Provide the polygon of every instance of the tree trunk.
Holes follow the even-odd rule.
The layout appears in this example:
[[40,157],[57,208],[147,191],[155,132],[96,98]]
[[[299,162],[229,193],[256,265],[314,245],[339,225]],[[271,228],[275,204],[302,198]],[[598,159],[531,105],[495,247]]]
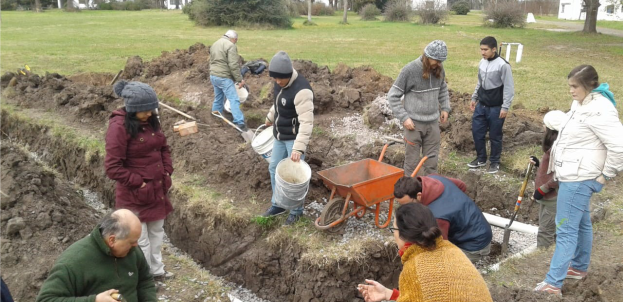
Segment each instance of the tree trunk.
[[39,0],[35,0],[35,12],[41,12],[42,10],[41,5],[41,1]]
[[66,3],[66,10],[69,11],[73,11],[74,9],[74,5],[73,0],[67,0]]
[[586,11],[586,17],[584,25],[583,32],[588,33],[597,33],[596,28],[598,9],[600,5],[599,0],[584,0],[583,4]]
[[343,0],[343,8],[344,10],[343,19],[342,23],[344,24],[347,24],[348,23],[347,20],[347,12],[348,0]]
[[312,21],[312,17],[311,19],[312,13],[312,0],[308,0],[308,22],[311,23]]
[[176,0],[175,5],[176,3],[176,5],[175,9],[179,9],[179,0]]

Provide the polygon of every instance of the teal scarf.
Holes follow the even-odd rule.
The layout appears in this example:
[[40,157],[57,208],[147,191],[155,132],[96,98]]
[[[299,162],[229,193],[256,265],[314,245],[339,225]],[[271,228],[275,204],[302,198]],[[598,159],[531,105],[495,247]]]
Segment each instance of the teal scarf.
[[612,104],[616,107],[616,104],[613,93],[610,91],[609,90],[609,85],[606,83],[602,83],[600,86],[593,90],[591,91],[600,93],[609,100],[610,100]]

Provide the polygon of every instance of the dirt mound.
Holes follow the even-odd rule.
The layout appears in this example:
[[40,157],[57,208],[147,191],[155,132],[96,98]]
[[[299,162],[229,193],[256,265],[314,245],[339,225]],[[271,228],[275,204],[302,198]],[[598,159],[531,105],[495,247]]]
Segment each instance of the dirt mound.
[[84,202],[82,194],[67,182],[37,163],[16,146],[3,139],[1,150],[2,155],[1,164],[2,172],[1,181],[2,195],[1,233],[2,276],[9,286],[16,301],[33,301],[56,258],[70,245],[88,234],[99,218],[99,214]]
[[75,83],[79,83],[94,86],[104,86],[108,85],[112,80],[115,76],[113,74],[105,73],[80,73],[68,77],[69,80]]

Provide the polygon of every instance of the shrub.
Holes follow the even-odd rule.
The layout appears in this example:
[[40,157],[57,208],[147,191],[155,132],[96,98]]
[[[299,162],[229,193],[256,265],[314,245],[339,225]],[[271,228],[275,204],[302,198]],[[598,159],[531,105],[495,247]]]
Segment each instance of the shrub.
[[[525,24],[526,17],[519,2],[498,2],[497,5],[491,5],[485,10],[486,14],[484,20],[485,25],[490,25],[497,28],[516,27],[523,28]],[[488,22],[492,19],[492,23]]]
[[[323,3],[318,2],[312,4],[312,16],[333,16],[334,14],[334,10],[333,8],[328,6]],[[307,16],[308,14],[308,5],[306,1],[304,2],[299,4],[299,15],[302,15]]]
[[467,15],[470,11],[470,5],[468,2],[464,1],[458,1],[453,4],[451,9],[458,15]]
[[190,19],[203,26],[244,26],[248,27],[255,26],[282,27],[291,27],[292,23],[285,3],[281,0],[231,0],[227,1],[219,0],[194,0],[190,8],[186,10]]
[[385,6],[384,11],[385,21],[395,22],[398,21],[410,21],[412,13],[411,7],[403,1],[397,0],[393,0],[388,2]]
[[284,3],[284,4],[286,7],[286,12],[287,10],[289,16],[293,18],[300,17],[300,10],[302,9],[300,4],[302,3],[298,2],[297,2],[285,0]]
[[353,6],[348,8],[354,12],[360,12],[362,8],[366,6],[371,3],[373,3],[376,1],[372,0],[351,0],[353,1],[349,1],[349,5],[351,5]]
[[365,21],[373,20],[377,20],[377,16],[381,15],[381,10],[374,4],[371,3],[366,5],[360,10],[360,15],[362,20],[367,20]]
[[99,10],[113,10],[113,6],[112,3],[99,3],[96,8]]
[[448,16],[448,11],[446,5],[438,1],[429,1],[422,4],[416,8],[415,13],[417,15],[420,17],[420,22],[423,24],[437,24],[441,21],[447,20]]

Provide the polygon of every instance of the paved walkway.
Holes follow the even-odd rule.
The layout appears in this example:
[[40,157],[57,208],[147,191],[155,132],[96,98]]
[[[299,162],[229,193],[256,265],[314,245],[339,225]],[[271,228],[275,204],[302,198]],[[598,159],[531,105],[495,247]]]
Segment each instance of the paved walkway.
[[[583,31],[584,23],[569,22],[561,21],[555,21],[537,20],[537,24],[548,25],[553,25],[560,28],[567,29],[571,31]],[[597,32],[604,34],[609,35],[620,37],[623,37],[623,30],[619,30],[600,27],[597,27]]]

